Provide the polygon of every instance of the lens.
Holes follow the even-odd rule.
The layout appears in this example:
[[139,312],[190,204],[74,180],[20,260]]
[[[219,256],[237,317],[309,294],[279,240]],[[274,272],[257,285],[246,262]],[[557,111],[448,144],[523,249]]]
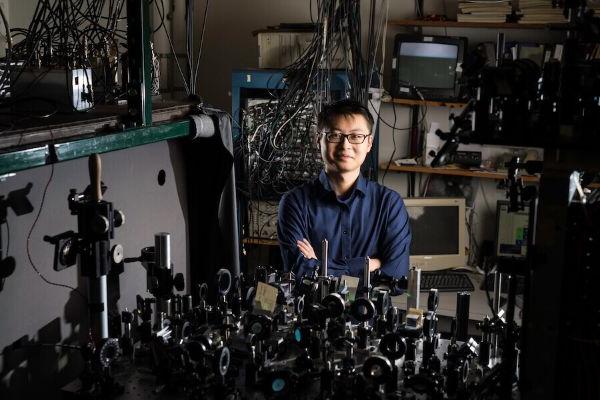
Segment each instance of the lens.
[[296,328],[294,332],[294,337],[297,342],[301,342],[302,340],[302,334],[300,328]]
[[261,324],[258,322],[256,322],[251,325],[251,329],[250,329],[252,333],[257,334],[261,333],[263,329]]
[[373,377],[379,377],[383,375],[383,371],[382,367],[378,365],[374,365],[369,372],[370,376]]
[[280,378],[277,378],[273,380],[272,384],[272,388],[273,392],[279,392],[283,390],[285,388],[286,384],[285,380]]

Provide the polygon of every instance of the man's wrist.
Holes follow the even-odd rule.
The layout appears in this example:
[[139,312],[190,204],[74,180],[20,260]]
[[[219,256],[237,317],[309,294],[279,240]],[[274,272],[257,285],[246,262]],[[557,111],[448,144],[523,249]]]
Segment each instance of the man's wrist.
[[376,258],[369,258],[369,268],[371,272],[375,271],[379,269],[380,269],[382,264],[380,259]]

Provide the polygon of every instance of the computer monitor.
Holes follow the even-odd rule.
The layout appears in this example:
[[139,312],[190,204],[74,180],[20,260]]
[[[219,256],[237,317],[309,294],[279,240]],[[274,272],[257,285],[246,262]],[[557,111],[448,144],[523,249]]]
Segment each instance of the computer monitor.
[[409,216],[412,238],[410,252],[410,265],[426,271],[431,271],[462,267],[466,266],[466,254],[467,240],[464,198],[405,198],[404,202]]
[[467,39],[463,37],[431,36],[404,34],[398,34],[395,38],[394,52],[392,60],[392,82],[391,93],[393,97],[419,99],[421,94],[425,100],[453,100],[460,97],[460,87],[458,83],[462,73],[461,66],[467,46]]
[[497,257],[504,257],[525,258],[527,254],[527,238],[529,226],[529,207],[525,206],[523,210],[511,212],[508,212],[509,206],[509,201],[497,201],[497,218],[496,241],[495,253]]

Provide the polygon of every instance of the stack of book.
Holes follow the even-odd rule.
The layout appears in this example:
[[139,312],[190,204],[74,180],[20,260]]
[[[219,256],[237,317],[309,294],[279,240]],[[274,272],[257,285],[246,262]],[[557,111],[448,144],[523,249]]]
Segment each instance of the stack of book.
[[519,10],[516,14],[520,15],[519,23],[539,24],[554,23],[563,23],[568,22],[564,16],[562,7],[552,7],[553,0],[519,0]]
[[498,23],[502,23],[506,22],[507,16],[512,13],[512,8],[511,1],[507,0],[471,0],[469,1],[462,1],[458,3],[458,7],[457,20],[460,22],[475,22]]
[[587,5],[588,9],[590,9],[594,11],[594,15],[595,17],[599,17],[600,15],[600,0],[589,0],[587,1]]

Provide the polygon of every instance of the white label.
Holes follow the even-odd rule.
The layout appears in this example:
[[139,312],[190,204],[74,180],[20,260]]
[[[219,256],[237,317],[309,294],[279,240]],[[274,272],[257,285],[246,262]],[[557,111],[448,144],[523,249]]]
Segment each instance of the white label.
[[433,41],[433,37],[423,37],[423,41],[427,42],[431,42]]
[[345,284],[348,290],[347,299],[348,302],[354,301],[356,294],[359,282],[359,278],[343,275],[342,274],[340,278],[340,282],[342,285],[345,281]]
[[265,312],[271,314],[273,313],[275,309],[278,292],[277,288],[262,282],[258,282],[256,293],[254,301],[254,310],[260,312]]
[[397,60],[398,59],[394,58],[392,60],[392,69],[396,69],[396,66]]
[[247,73],[246,80],[248,83],[252,81],[252,77],[249,73],[248,75]]

